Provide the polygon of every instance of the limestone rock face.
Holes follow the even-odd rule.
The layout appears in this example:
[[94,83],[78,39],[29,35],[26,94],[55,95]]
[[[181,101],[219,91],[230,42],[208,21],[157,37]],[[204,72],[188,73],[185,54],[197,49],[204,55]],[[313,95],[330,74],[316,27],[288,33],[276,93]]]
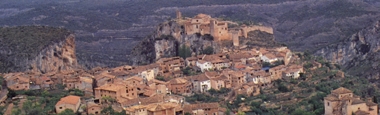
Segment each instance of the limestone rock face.
[[[210,36],[205,36],[197,34],[193,34],[189,35],[181,34],[179,33],[184,33],[185,30],[178,24],[174,21],[169,21],[171,22],[166,22],[159,25],[153,35],[149,36],[146,38],[132,50],[132,57],[128,57],[132,60],[133,65],[138,65],[152,63],[161,58],[177,56],[178,54],[178,49],[181,45],[185,45],[190,48],[193,54],[198,54],[206,48],[210,46],[214,48],[215,52],[218,52],[222,50],[221,45],[214,41],[212,39]],[[232,45],[232,41],[230,44]]]
[[55,43],[47,47],[40,52],[37,57],[36,56],[33,60],[27,61],[28,65],[32,68],[27,69],[30,70],[28,71],[45,73],[50,72],[55,72],[63,70],[69,70],[74,69],[79,67],[77,61],[77,59],[75,53],[75,36],[72,34],[68,35],[65,40],[57,43]]
[[337,44],[326,47],[320,50],[315,53],[317,56],[321,56],[335,63],[340,64],[349,72],[357,74],[364,75],[368,77],[375,77],[379,75],[378,71],[380,63],[380,29],[379,25],[380,23],[380,19],[372,26],[364,29],[351,36],[350,38],[343,41]]
[[70,31],[63,28],[50,27],[46,26],[19,26],[15,27],[6,27],[0,28],[0,73],[17,72],[25,72],[27,71],[37,73],[57,72],[63,70],[70,70],[75,68],[79,68],[77,61],[75,47],[75,36]]

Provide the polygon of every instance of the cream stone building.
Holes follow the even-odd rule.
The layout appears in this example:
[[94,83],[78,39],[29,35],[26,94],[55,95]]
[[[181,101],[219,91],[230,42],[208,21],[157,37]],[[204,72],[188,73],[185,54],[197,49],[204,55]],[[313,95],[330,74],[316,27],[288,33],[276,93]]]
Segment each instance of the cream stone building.
[[352,91],[342,87],[339,88],[331,91],[331,94],[327,95],[324,99],[325,115],[352,115],[353,113],[356,115],[378,115],[378,106],[377,104],[370,101],[365,101],[361,100],[359,96],[354,95]]

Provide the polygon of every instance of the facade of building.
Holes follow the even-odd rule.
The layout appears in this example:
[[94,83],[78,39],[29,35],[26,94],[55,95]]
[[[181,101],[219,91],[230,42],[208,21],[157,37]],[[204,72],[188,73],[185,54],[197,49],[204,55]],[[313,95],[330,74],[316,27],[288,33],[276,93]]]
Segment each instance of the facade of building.
[[331,94],[327,95],[324,99],[325,115],[352,115],[353,113],[356,115],[378,115],[378,106],[377,104],[370,101],[365,101],[361,100],[359,96],[354,95],[352,91],[342,87],[339,88],[331,91]]
[[169,81],[168,80],[167,86],[172,93],[176,94],[191,93],[192,91],[192,83],[189,81],[183,78],[175,78],[173,79]]

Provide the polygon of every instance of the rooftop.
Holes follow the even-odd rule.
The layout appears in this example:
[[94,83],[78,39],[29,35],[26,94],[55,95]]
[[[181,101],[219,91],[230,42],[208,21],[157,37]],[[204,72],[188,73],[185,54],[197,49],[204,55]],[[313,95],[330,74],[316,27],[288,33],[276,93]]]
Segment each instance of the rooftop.
[[331,93],[340,94],[353,93],[352,91],[343,87],[341,87],[337,89],[331,91]]
[[80,101],[80,97],[78,96],[69,95],[69,96],[64,97],[60,99],[61,100],[57,102],[56,107],[57,105],[66,104],[71,104],[75,105],[76,104]]
[[115,91],[115,92],[123,88],[124,88],[126,87],[120,84],[106,84],[101,86],[97,88],[94,89],[100,90]]

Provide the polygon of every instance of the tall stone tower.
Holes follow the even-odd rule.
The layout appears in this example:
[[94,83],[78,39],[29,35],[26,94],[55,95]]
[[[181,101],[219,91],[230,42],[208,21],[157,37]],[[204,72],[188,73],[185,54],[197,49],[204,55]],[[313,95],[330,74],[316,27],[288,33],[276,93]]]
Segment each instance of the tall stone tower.
[[177,20],[181,20],[182,19],[182,15],[180,11],[178,10],[176,10],[176,18]]
[[220,39],[218,39],[219,37],[217,25],[217,21],[215,20],[210,20],[210,35],[214,37],[214,41],[215,39],[216,41]]
[[237,47],[240,45],[239,40],[239,32],[237,31],[231,31],[231,35],[233,43],[234,46]]

